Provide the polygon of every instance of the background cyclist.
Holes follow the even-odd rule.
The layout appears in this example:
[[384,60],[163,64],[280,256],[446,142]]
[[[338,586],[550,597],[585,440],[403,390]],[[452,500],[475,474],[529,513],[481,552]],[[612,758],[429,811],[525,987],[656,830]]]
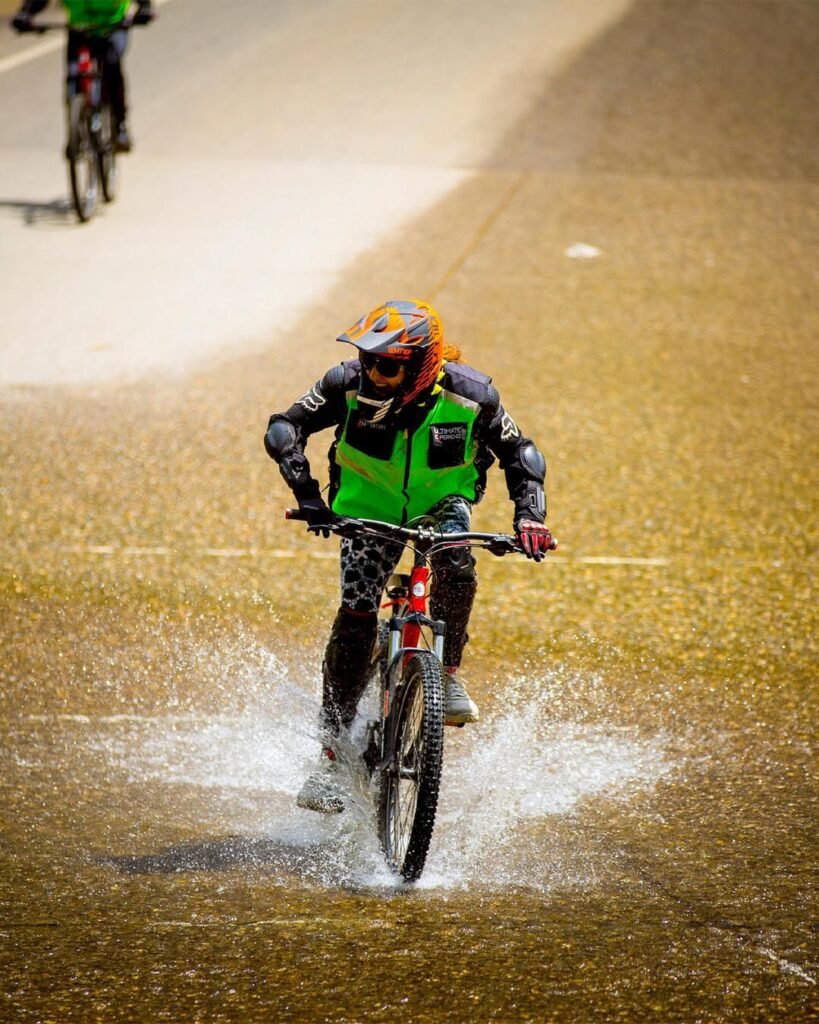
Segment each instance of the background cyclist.
[[[422,517],[431,517],[443,531],[469,531],[472,507],[483,495],[488,467],[498,459],[514,508],[514,528],[528,557],[540,560],[549,548],[552,537],[545,524],[545,458],[504,409],[491,378],[460,362],[460,350],[445,344],[441,318],[428,302],[392,299],[365,316],[336,340],[356,346],[359,356],[332,368],[285,412],[271,415],[264,442],[312,527],[328,526],[336,514],[377,519],[402,525]],[[343,809],[332,788],[333,738],[351,723],[364,688],[377,630],[377,613],[384,588],[402,553],[401,545],[382,539],[341,539],[341,599],[324,656],[321,718],[325,743],[319,770],[309,777],[298,796],[298,805],[324,811]],[[456,673],[460,665],[477,584],[475,560],[466,548],[435,555],[430,602],[432,616],[445,620],[446,724],[477,722],[479,711]],[[309,435],[332,426],[336,432],[330,451],[329,505],[324,500],[304,452]]]
[[[130,152],[131,140],[126,121],[127,110],[125,82],[122,65],[128,39],[127,28],[125,22],[132,0],[60,0],[66,11],[69,27],[66,56],[68,66],[75,61],[80,42],[89,38],[95,59],[99,62],[105,79],[115,122],[115,145],[118,152]],[[24,0],[12,21],[12,25],[19,33],[31,29],[33,18],[47,7],[48,0]],[[130,24],[148,24],[154,17],[151,0],[137,0],[136,9]]]

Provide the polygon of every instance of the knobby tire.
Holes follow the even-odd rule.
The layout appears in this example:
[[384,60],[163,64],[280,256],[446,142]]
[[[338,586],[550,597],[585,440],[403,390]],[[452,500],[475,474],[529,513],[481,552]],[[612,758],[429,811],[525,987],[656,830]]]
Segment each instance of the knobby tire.
[[91,112],[83,95],[78,93],[70,98],[68,109],[68,137],[67,154],[72,200],[80,221],[87,222],[93,215],[97,203],[98,158],[91,130]]
[[382,774],[378,813],[379,835],[387,861],[391,868],[408,882],[416,881],[422,873],[431,840],[437,808],[443,762],[444,730],[444,689],[441,665],[432,653],[418,652],[409,657],[405,666],[401,685],[396,695],[395,756]]

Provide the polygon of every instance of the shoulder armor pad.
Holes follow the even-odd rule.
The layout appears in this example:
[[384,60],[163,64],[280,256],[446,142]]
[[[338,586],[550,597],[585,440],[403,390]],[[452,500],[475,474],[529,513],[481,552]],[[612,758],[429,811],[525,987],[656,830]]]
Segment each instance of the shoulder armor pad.
[[322,380],[323,389],[327,392],[332,392],[337,390],[342,392],[346,390],[346,386],[357,370],[353,370],[350,362],[343,362],[330,368],[325,374]]
[[491,377],[484,374],[467,365],[458,363],[447,363],[445,367],[444,387],[456,394],[469,399],[484,407],[490,402],[492,393],[497,394],[491,383]]
[[447,362],[445,368],[446,372],[455,380],[459,378],[463,378],[480,383],[487,384],[491,381],[491,377],[483,373],[464,363],[452,362]]

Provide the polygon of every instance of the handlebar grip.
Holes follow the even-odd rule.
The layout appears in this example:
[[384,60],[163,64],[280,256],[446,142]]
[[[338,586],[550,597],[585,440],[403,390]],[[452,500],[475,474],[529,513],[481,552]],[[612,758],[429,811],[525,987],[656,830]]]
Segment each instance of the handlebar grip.
[[302,510],[297,508],[286,508],[284,514],[284,518],[288,520],[307,521],[308,517],[306,513]]

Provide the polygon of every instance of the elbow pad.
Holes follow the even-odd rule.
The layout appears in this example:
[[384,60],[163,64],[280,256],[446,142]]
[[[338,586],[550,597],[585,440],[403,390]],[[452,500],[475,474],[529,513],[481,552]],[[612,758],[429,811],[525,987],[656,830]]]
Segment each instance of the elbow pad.
[[264,440],[266,451],[279,464],[283,457],[295,449],[298,438],[294,426],[285,419],[275,419],[269,425]]
[[278,464],[282,477],[298,500],[317,496],[321,493],[318,484],[312,477],[308,460],[298,446],[298,435],[293,425],[285,419],[277,419],[270,424],[264,438],[266,451]]
[[546,470],[546,464],[544,456],[530,440],[520,447],[518,455],[520,468],[523,472],[523,479],[514,497],[516,523],[523,519],[530,519],[542,523],[546,516],[546,502],[544,486]]
[[544,456],[531,441],[527,441],[519,450],[519,457],[521,465],[528,479],[538,482],[542,485],[544,483],[546,471],[546,464]]

